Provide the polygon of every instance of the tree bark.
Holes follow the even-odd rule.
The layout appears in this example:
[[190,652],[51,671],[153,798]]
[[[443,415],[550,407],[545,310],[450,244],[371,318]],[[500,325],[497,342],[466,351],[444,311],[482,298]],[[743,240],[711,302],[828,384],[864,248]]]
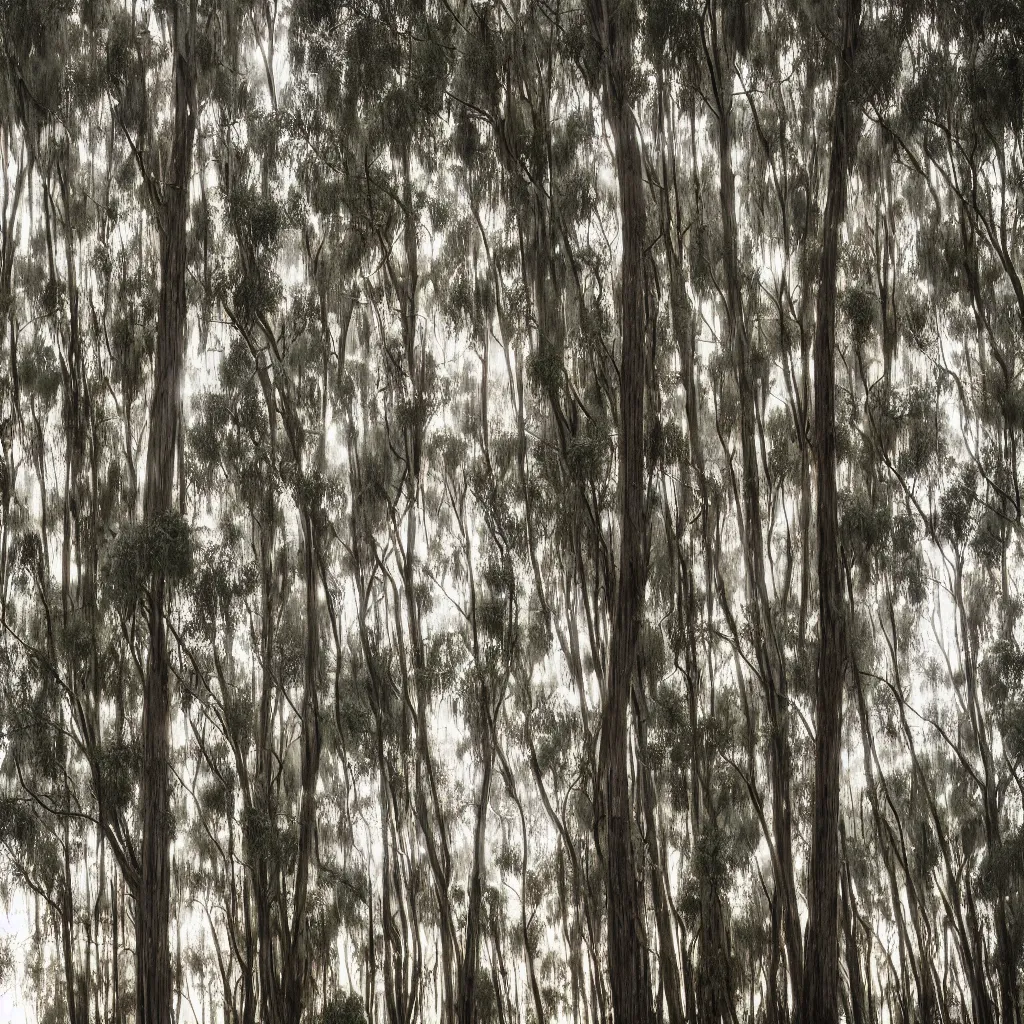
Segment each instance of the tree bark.
[[490,724],[485,722],[483,746],[483,774],[478,805],[473,848],[473,865],[470,878],[467,927],[464,953],[461,964],[458,996],[459,1004],[457,1018],[460,1024],[474,1024],[477,1018],[476,1002],[482,926],[481,921],[483,902],[483,876],[486,857],[486,822],[493,767],[492,741],[489,734]]
[[592,0],[590,7],[592,27],[601,47],[604,109],[614,136],[622,231],[620,408],[618,485],[620,505],[620,550],[607,669],[607,687],[601,734],[600,769],[606,847],[609,969],[615,1024],[645,1024],[653,1015],[642,941],[643,880],[636,872],[628,778],[629,730],[628,718],[646,585],[643,461],[644,394],[645,386],[643,251],[646,218],[640,146],[629,95],[634,30],[632,5],[621,0]]
[[314,855],[316,797],[315,793],[321,753],[319,713],[320,644],[317,569],[318,531],[314,512],[307,507],[302,513],[306,626],[303,699],[301,721],[301,793],[300,797],[298,847],[294,880],[292,918],[287,941],[288,955],[282,957],[282,1000],[280,1009],[282,1022],[300,1020],[306,1004],[313,967],[309,953],[307,906],[310,870]]
[[[179,425],[181,374],[186,342],[187,308],[185,288],[188,203],[195,124],[191,101],[191,72],[189,52],[194,17],[187,16],[178,2],[173,15],[174,65],[174,129],[169,179],[165,182],[161,210],[161,274],[154,376],[143,510],[145,521],[151,523],[172,510],[174,473]],[[152,577],[149,616],[149,650],[142,709],[143,767],[141,786],[142,836],[141,886],[137,896],[137,1019],[140,1024],[170,1024],[172,980],[169,944],[170,849],[170,670],[165,619],[167,582],[162,567]]]
[[851,67],[857,47],[861,14],[861,0],[844,0],[842,48],[837,67],[832,141],[817,299],[817,314],[813,348],[814,366],[814,431],[817,478],[817,520],[819,596],[819,641],[816,716],[815,778],[804,978],[800,1018],[803,1024],[836,1024],[839,1016],[839,950],[838,946],[840,771],[842,707],[848,657],[842,595],[842,570],[839,550],[836,471],[835,382],[835,333],[837,273],[839,235],[845,212],[849,169],[853,159],[857,133],[857,117],[851,99]]

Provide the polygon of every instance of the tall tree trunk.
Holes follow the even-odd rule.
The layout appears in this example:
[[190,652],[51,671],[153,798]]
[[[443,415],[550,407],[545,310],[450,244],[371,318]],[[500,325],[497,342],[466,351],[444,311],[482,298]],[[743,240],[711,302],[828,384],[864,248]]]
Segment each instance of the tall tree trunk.
[[643,882],[634,865],[628,771],[629,739],[628,717],[643,609],[647,569],[645,547],[643,459],[645,364],[645,332],[643,270],[643,249],[646,217],[640,148],[630,97],[635,11],[626,0],[592,0],[590,7],[592,26],[603,53],[602,69],[604,108],[614,136],[622,231],[621,294],[621,336],[619,447],[620,552],[607,667],[607,687],[601,734],[600,768],[606,843],[609,969],[615,1024],[644,1024],[653,1016],[642,941]]
[[65,818],[62,848],[64,876],[62,880],[60,905],[55,916],[60,932],[62,956],[65,976],[66,995],[69,1024],[81,1024],[83,1010],[87,1018],[88,1006],[79,1005],[74,957],[74,938],[73,931],[75,915],[69,845],[69,832],[67,818]]
[[817,315],[814,339],[814,431],[817,480],[817,522],[819,593],[819,640],[816,718],[815,780],[804,980],[800,1018],[804,1024],[834,1024],[838,1021],[839,981],[838,947],[840,771],[842,707],[848,658],[842,596],[842,571],[839,552],[836,469],[836,434],[834,401],[836,294],[839,233],[845,215],[848,175],[856,144],[857,116],[850,98],[851,65],[856,52],[861,14],[861,0],[844,0],[842,48],[837,67],[832,140],[817,301]]
[[[670,906],[671,895],[666,884],[658,837],[659,833],[656,812],[658,798],[648,757],[645,721],[641,722],[638,731],[641,759],[644,763],[642,775],[642,803],[648,859],[650,863],[651,892],[656,925],[658,933],[660,977],[665,997],[668,1024],[684,1024],[685,1015],[682,1003],[682,986],[676,954]],[[646,695],[641,686],[641,714],[646,720],[647,712]]]
[[[469,613],[474,663],[479,673],[478,710],[482,775],[474,833],[472,865],[468,889],[468,901],[465,945],[459,973],[457,1019],[460,1024],[473,1024],[476,1019],[477,990],[482,927],[483,891],[487,855],[486,842],[487,819],[494,764],[494,721],[491,690],[487,680],[487,665],[482,661],[477,624],[477,602],[472,550],[469,530],[463,514],[460,527],[465,545],[469,593]],[[486,404],[481,409],[484,448],[486,452]]]
[[[169,178],[164,185],[161,215],[161,275],[153,395],[151,407],[143,513],[149,524],[172,510],[173,481],[179,422],[181,373],[186,341],[187,312],[185,286],[188,197],[195,124],[190,99],[191,69],[189,51],[194,20],[176,3],[173,18],[174,62],[174,130]],[[149,650],[142,709],[143,765],[141,788],[142,838],[141,886],[137,895],[137,1019],[140,1024],[170,1024],[172,979],[169,946],[170,846],[169,815],[170,676],[165,619],[166,579],[162,568],[152,578],[149,614]]]
[[459,1005],[457,1017],[460,1024],[473,1024],[476,1019],[476,993],[478,978],[481,931],[481,916],[483,904],[483,877],[486,858],[486,822],[493,767],[492,743],[489,732],[491,724],[484,722],[483,727],[483,778],[481,784],[473,846],[474,851],[468,898],[467,928],[464,955],[462,959],[458,997]]
[[281,1023],[300,1020],[308,997],[312,964],[309,953],[309,924],[307,913],[310,868],[314,855],[316,790],[321,752],[319,713],[320,644],[317,557],[319,539],[315,513],[307,507],[302,513],[306,626],[303,699],[301,721],[301,791],[299,811],[298,846],[294,880],[292,918],[287,940],[288,956],[282,958],[282,982]]
[[845,948],[851,1012],[848,1016],[851,1024],[866,1024],[864,985],[857,939],[857,918],[855,898],[846,847],[845,833],[841,832],[843,856],[843,869],[841,873],[841,892]]

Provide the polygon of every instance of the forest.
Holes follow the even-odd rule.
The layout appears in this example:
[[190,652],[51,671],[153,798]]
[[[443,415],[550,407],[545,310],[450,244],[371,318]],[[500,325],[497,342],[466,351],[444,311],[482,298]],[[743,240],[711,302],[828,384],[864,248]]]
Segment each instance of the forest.
[[0,1007],[26,1024],[1024,1024],[1024,503],[1024,6],[1017,0],[0,0]]

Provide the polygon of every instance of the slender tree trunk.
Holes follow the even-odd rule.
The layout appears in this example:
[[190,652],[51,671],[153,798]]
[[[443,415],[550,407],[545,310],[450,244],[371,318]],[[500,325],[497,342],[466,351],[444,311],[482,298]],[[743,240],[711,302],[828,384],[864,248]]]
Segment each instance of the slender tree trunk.
[[321,752],[319,713],[320,645],[317,559],[318,528],[312,511],[305,509],[302,514],[306,627],[303,699],[301,721],[301,787],[298,844],[293,893],[292,919],[287,940],[288,956],[282,958],[282,981],[281,1024],[300,1020],[310,994],[310,980],[313,967],[309,954],[307,905],[310,870],[314,854],[316,790]]
[[119,896],[116,878],[112,878],[110,882],[109,893],[111,912],[111,952],[110,956],[111,968],[111,1003],[112,1013],[110,1018],[114,1024],[121,1024],[122,1016],[120,1011],[119,946]]
[[[667,890],[658,840],[656,813],[657,795],[648,758],[645,724],[639,727],[640,755],[644,765],[641,783],[643,790],[642,806],[650,871],[652,900],[658,933],[660,977],[665,996],[668,1024],[684,1024],[685,1016],[682,1001],[682,987],[677,958],[669,903],[672,896]],[[646,717],[646,695],[641,692],[643,707],[642,714]]]
[[474,839],[474,854],[469,890],[469,907],[464,955],[462,959],[458,998],[459,1006],[457,1017],[460,1024],[472,1024],[475,1020],[477,977],[479,966],[481,931],[481,917],[483,902],[483,876],[486,857],[486,821],[493,767],[492,745],[489,734],[489,724],[484,724],[483,777],[481,785]]
[[[473,656],[479,672],[478,709],[482,774],[474,833],[473,858],[468,890],[468,910],[464,953],[460,965],[457,1018],[460,1024],[472,1024],[476,1019],[476,998],[482,930],[483,888],[486,864],[486,828],[495,753],[491,691],[487,681],[487,667],[481,658],[476,615],[477,603],[472,551],[467,524],[461,515],[461,529],[465,544],[468,573],[469,601]],[[481,410],[482,420],[486,425],[486,406]],[[486,451],[486,431],[483,443]]]
[[[190,100],[191,72],[189,51],[194,18],[186,14],[180,1],[174,6],[174,130],[169,178],[164,184],[161,218],[161,276],[154,378],[143,511],[148,524],[171,511],[179,419],[181,373],[186,341],[187,306],[185,289],[188,198],[195,123]],[[168,937],[170,889],[169,770],[170,722],[170,671],[165,620],[166,580],[161,570],[152,578],[149,617],[149,650],[142,709],[143,767],[141,787],[142,835],[141,887],[137,896],[137,1019],[140,1024],[170,1024],[172,979]]]
[[861,0],[845,0],[843,16],[843,41],[837,67],[832,142],[817,300],[817,316],[814,340],[814,431],[817,480],[819,607],[819,642],[816,717],[815,779],[808,901],[809,908],[801,1014],[802,1024],[836,1024],[839,1013],[839,950],[838,946],[840,771],[842,707],[848,657],[842,595],[842,570],[839,551],[836,470],[835,381],[835,325],[839,235],[845,213],[848,175],[857,139],[857,116],[850,98],[851,65],[856,52],[861,14]]
[[618,0],[591,0],[591,21],[603,52],[604,106],[615,140],[622,234],[621,289],[621,336],[619,447],[620,552],[607,669],[607,687],[601,734],[600,769],[606,848],[607,878],[609,971],[615,1024],[645,1024],[653,1015],[642,940],[643,882],[636,869],[629,790],[629,711],[643,611],[647,569],[645,547],[643,457],[645,365],[645,338],[643,252],[646,217],[640,147],[628,90],[631,83],[633,31],[631,5]]
[[843,917],[844,938],[851,1013],[847,1015],[851,1024],[868,1024],[866,1016],[863,980],[857,937],[857,919],[855,899],[848,861],[846,857],[846,846],[845,835],[842,835],[843,863],[840,879]]
[[[72,895],[72,886],[67,819],[65,819],[64,827],[63,858],[64,873],[60,911],[55,915],[60,932],[66,992],[68,1017],[70,1024],[80,1024],[82,1007],[79,1006],[74,959],[74,944],[73,929],[75,916]],[[83,1009],[88,1015],[88,1005]]]

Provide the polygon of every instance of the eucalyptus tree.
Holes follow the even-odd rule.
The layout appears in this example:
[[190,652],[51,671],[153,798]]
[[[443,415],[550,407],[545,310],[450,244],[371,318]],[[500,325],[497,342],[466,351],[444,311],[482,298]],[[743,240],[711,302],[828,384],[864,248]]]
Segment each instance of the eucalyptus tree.
[[614,1021],[648,1021],[652,1015],[647,967],[643,950],[643,873],[638,873],[633,845],[629,792],[629,707],[632,701],[647,571],[646,532],[644,522],[644,422],[646,374],[646,344],[643,255],[646,227],[646,199],[643,188],[641,151],[632,103],[636,75],[633,68],[636,12],[631,2],[591,2],[589,19],[600,61],[592,73],[600,85],[604,111],[614,138],[622,246],[619,308],[621,340],[618,431],[619,553],[601,727],[600,802],[607,874],[609,967]]
[[842,8],[842,44],[837,57],[832,137],[817,296],[813,355],[815,372],[814,403],[815,454],[817,475],[817,519],[819,614],[818,668],[815,707],[815,782],[808,903],[807,958],[799,1019],[839,1021],[839,956],[838,925],[841,726],[848,657],[838,533],[838,504],[836,479],[835,338],[839,232],[846,211],[849,170],[854,158],[858,132],[858,116],[851,94],[851,81],[857,56],[862,13],[859,0],[852,0]]
[[[186,239],[196,114],[194,57],[197,10],[196,0],[187,5],[175,2],[169,16],[173,86],[173,122],[168,177],[158,184],[153,167],[141,165],[146,187],[152,191],[160,238],[160,277],[153,389],[150,409],[143,502],[143,527],[154,534],[180,535],[184,508],[174,509],[175,462],[179,455],[181,384],[187,337],[186,270]],[[142,703],[142,754],[140,796],[142,828],[136,916],[136,994],[138,1019],[163,1024],[171,1022],[172,984],[169,937],[170,911],[170,745],[172,694],[165,607],[167,570],[158,564],[149,587],[149,643]]]

